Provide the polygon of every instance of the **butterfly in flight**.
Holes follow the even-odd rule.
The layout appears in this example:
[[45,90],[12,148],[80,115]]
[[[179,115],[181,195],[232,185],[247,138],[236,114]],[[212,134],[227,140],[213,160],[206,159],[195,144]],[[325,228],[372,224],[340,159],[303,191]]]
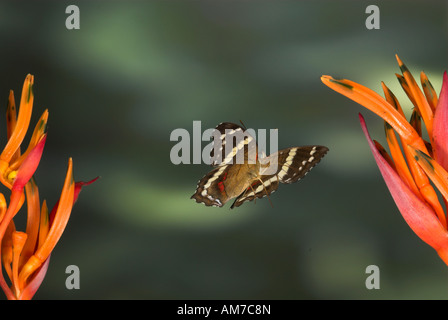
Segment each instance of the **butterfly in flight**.
[[[254,138],[242,127],[233,123],[225,122],[218,125],[215,130],[219,133],[219,140],[214,140],[211,154],[212,164],[215,168],[202,178],[198,183],[196,191],[191,198],[208,206],[222,207],[230,199],[236,198],[231,207],[232,208],[241,206],[244,202],[267,196],[278,189],[279,183],[285,183],[289,184],[297,181],[303,177],[319,162],[329,149],[324,146],[315,145],[309,146],[293,147],[281,150],[266,157],[258,157],[258,147]],[[234,141],[229,147],[225,146]]]

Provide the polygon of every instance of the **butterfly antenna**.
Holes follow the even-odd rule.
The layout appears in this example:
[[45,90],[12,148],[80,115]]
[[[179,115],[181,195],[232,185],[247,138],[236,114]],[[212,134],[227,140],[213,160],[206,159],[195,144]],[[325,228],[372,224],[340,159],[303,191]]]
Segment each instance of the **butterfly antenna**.
[[260,178],[258,178],[258,179],[263,186],[263,188],[267,196],[272,208],[274,207],[271,200],[270,199],[269,194],[265,186]]
[[246,131],[247,129],[247,128],[243,122],[242,121],[241,119],[240,122],[244,128]]

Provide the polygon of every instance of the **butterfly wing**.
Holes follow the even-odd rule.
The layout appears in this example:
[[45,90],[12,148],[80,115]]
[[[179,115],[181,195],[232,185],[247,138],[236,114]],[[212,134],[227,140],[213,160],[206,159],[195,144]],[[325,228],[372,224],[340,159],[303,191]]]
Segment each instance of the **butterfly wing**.
[[240,195],[248,186],[252,178],[251,174],[248,173],[249,171],[254,172],[255,165],[250,166],[246,165],[235,164],[233,165],[222,165],[215,168],[201,179],[198,184],[195,194],[191,198],[196,200],[199,203],[203,203],[207,206],[213,206],[222,207],[227,201]]
[[261,198],[271,194],[276,191],[279,185],[279,180],[277,175],[273,175],[269,176],[265,175],[260,178],[260,180],[255,180],[243,193],[238,196],[234,202],[231,207],[232,208],[241,206],[245,201],[251,201],[257,198]]
[[236,124],[228,122],[222,122],[215,129],[219,134],[219,138],[214,140],[213,147],[211,151],[211,162],[212,166],[217,166],[230,164],[255,163],[257,158],[256,151],[257,153],[257,146],[256,141],[245,128]]
[[257,154],[256,156],[257,147],[256,142],[252,135],[244,128],[236,124],[228,122],[224,122],[219,124],[215,129],[217,131],[214,137],[213,147],[211,151],[211,163],[215,168],[199,181],[196,192],[192,197],[196,202],[203,203],[208,206],[216,206],[221,207],[230,199],[238,196],[243,192],[250,182],[251,176],[246,173],[251,172],[256,165]]
[[303,177],[316,165],[317,165],[329,149],[324,146],[308,146],[294,147],[281,150],[267,157],[260,159],[261,167],[261,175],[270,175],[274,173],[271,169],[274,169],[279,181],[283,183],[293,183],[299,180]]
[[261,198],[269,195],[277,189],[280,183],[292,183],[298,181],[308,173],[322,158],[328,152],[328,148],[323,146],[305,146],[301,147],[295,147],[281,150],[267,157],[260,160],[261,167],[259,180],[254,180],[251,185],[234,201],[231,208],[240,206],[246,201],[251,201],[257,198]]
[[228,122],[222,122],[215,129],[214,141],[211,153],[211,163],[215,168],[199,181],[196,192],[191,198],[208,206],[216,206],[221,207],[230,199],[237,197],[231,208],[240,206],[246,201],[250,201],[270,194],[278,188],[279,183],[292,183],[297,181],[307,174],[321,159],[329,149],[323,146],[313,146],[295,147],[281,150],[265,158],[258,159],[258,147],[255,140],[246,129],[239,125]]
[[191,199],[195,199],[197,203],[203,203],[207,206],[214,206],[221,207],[225,204],[228,199],[227,195],[221,190],[220,185],[223,179],[227,178],[228,172],[228,165],[224,165],[216,168],[211,171],[200,180],[199,180],[196,191],[192,196]]

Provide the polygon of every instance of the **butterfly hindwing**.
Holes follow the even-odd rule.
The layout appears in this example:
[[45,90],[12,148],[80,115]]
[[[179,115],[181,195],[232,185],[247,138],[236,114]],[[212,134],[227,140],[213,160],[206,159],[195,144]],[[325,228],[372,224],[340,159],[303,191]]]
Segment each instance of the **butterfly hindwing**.
[[191,198],[197,200],[195,201],[199,203],[203,203],[207,206],[215,206],[222,207],[227,200],[226,194],[222,192],[219,187],[219,183],[222,182],[223,177],[227,178],[228,172],[228,166],[224,165],[214,169],[202,178],[198,183],[196,191]]
[[222,165],[215,168],[201,179],[198,184],[195,194],[191,198],[195,199],[197,203],[203,203],[207,206],[215,206],[222,207],[228,200],[236,197],[243,193],[243,192],[249,184],[252,178],[251,174],[243,174],[249,170],[253,170],[255,172],[254,168],[247,165],[233,164],[235,165]]
[[267,196],[276,191],[279,185],[279,181],[277,175],[267,176],[261,176],[260,180],[256,180],[239,196],[237,198],[232,205],[231,208],[238,207],[242,205],[246,201],[251,201],[257,198],[261,198]]

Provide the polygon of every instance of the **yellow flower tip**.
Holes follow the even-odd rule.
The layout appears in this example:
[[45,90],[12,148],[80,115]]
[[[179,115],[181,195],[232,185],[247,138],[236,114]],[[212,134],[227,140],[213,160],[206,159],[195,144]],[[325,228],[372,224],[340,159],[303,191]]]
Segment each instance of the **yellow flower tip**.
[[12,183],[13,183],[17,175],[17,170],[15,170],[11,171],[8,175],[7,178],[11,184]]

